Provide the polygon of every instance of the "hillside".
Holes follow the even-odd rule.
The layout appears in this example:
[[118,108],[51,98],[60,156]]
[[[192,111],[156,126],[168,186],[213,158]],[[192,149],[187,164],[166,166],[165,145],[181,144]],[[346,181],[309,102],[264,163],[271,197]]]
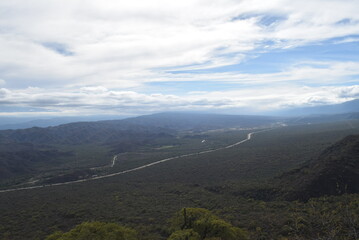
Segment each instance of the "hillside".
[[36,172],[36,165],[42,162],[53,162],[58,160],[62,157],[67,157],[72,154],[68,152],[61,152],[55,149],[47,148],[49,149],[40,148],[36,148],[33,144],[25,143],[15,143],[11,144],[0,144],[0,180],[7,179],[16,176]]
[[301,168],[288,172],[281,177],[281,185],[284,185],[287,191],[290,191],[285,195],[289,199],[295,199],[306,200],[312,197],[319,197],[325,195],[339,195],[345,193],[359,193],[359,135],[350,135],[323,151],[317,159],[313,160]]

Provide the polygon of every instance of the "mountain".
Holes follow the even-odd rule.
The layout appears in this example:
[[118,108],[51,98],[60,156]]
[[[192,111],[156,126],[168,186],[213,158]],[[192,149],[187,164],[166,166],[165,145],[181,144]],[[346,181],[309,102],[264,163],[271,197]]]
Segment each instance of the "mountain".
[[219,114],[197,113],[173,112],[168,112],[164,113],[160,113],[132,118],[125,119],[124,122],[129,122],[135,124],[146,126],[151,126],[160,127],[178,130],[186,130],[202,131],[214,129],[224,128],[239,127],[244,128],[257,127],[262,125],[266,125],[271,124],[283,120],[283,118],[277,117],[264,116],[246,115],[231,115]]
[[119,121],[104,121],[102,122],[82,122],[66,124],[53,127],[42,128],[36,127],[26,129],[12,130],[6,130],[0,131],[0,143],[9,143],[13,142],[20,143],[49,144],[88,144],[92,143],[101,144],[107,144],[113,142],[123,141],[127,140],[154,137],[160,134],[171,134],[173,131],[167,129],[135,125]]
[[68,172],[76,168],[86,168],[104,165],[104,160],[109,159],[115,154],[123,152],[133,151],[142,146],[152,146],[157,144],[161,141],[171,142],[175,138],[172,134],[176,133],[172,130],[154,127],[147,127],[135,125],[114,121],[104,122],[83,122],[67,124],[54,127],[41,128],[35,127],[27,129],[13,130],[6,130],[0,131],[0,183],[6,184],[26,178],[37,176],[44,173],[61,170]]
[[280,184],[287,192],[285,197],[291,200],[295,199],[306,200],[312,197],[319,197],[325,195],[339,195],[345,193],[359,193],[359,135],[350,135],[323,151],[319,157],[300,168],[286,173],[280,177]]
[[14,129],[23,129],[35,127],[47,127],[76,122],[93,121],[97,121],[115,119],[123,119],[126,117],[124,116],[103,116],[99,115],[101,116],[89,116],[67,117],[61,117],[42,119],[26,118],[4,117],[0,117],[0,130]]
[[323,114],[338,114],[354,112],[359,112],[359,99],[355,99],[355,100],[345,102],[340,104],[326,105],[309,107],[297,108],[290,109],[274,112],[270,113],[274,115],[287,116],[297,116]]
[[48,144],[83,144],[94,143],[107,144],[120,141],[124,141],[137,140],[145,138],[153,138],[159,136],[175,134],[176,131],[185,130],[192,130],[199,131],[222,128],[237,127],[252,127],[274,123],[278,118],[269,117],[253,116],[218,115],[214,114],[199,114],[177,113],[162,113],[121,120],[112,120],[92,122],[79,122],[44,128],[35,127],[26,129],[10,130],[6,130],[0,131],[0,143],[19,142],[23,143]]
[[359,119],[359,112],[351,112],[353,113],[333,114],[324,114],[308,115],[288,118],[286,122],[288,124],[307,124],[326,123],[331,122],[348,121],[355,120]]

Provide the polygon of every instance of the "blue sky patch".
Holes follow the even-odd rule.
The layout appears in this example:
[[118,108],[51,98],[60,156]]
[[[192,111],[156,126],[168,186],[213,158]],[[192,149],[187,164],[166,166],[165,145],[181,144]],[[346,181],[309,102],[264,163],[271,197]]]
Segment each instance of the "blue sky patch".
[[54,42],[47,42],[42,44],[43,46],[55,52],[64,56],[71,56],[75,54],[71,51],[69,49],[65,44]]

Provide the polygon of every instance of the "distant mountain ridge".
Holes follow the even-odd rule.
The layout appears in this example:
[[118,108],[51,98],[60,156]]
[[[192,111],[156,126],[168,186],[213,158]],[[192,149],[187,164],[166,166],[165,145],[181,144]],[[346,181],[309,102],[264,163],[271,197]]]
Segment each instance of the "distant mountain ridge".
[[116,141],[125,140],[129,140],[128,138],[154,137],[159,134],[170,134],[174,132],[168,129],[152,127],[146,127],[122,122],[119,120],[114,121],[96,122],[82,122],[72,123],[51,127],[43,128],[35,127],[26,129],[12,130],[6,130],[0,131],[0,143],[9,143],[13,142],[20,143],[51,144],[77,144],[100,143],[104,144]]
[[[193,127],[205,125],[202,123],[208,123],[211,127],[222,126],[218,121],[224,121],[228,124],[231,124],[241,116],[241,124],[243,124],[245,119],[257,121],[262,120],[269,116],[278,116],[278,118],[289,117],[308,116],[329,115],[335,115],[353,113],[359,113],[359,99],[353,100],[339,104],[325,105],[309,107],[304,107],[265,112],[257,112],[259,115],[235,115],[218,113],[218,114],[205,113],[173,112],[157,113],[149,115],[144,115],[136,117],[131,117],[123,115],[87,116],[57,117],[42,119],[11,117],[0,117],[0,130],[15,129],[24,129],[34,127],[39,127],[43,128],[77,122],[103,121],[122,120],[126,119],[135,123],[142,124],[159,125],[160,122],[162,128],[164,123],[171,128],[184,128],[185,124],[189,124]],[[194,120],[188,120],[188,115],[195,116]],[[163,119],[156,123],[156,122],[161,116]],[[184,120],[181,124],[178,120],[180,119]],[[173,123],[180,124],[179,126],[174,126],[176,125]]]
[[354,112],[359,112],[359,99],[354,99],[356,100],[349,101],[339,104],[326,105],[309,107],[296,108],[284,110],[281,110],[273,113],[271,113],[276,115],[293,116],[315,115],[316,114],[340,114]]
[[79,122],[44,128],[33,127],[33,128],[13,130],[4,130],[0,131],[0,143],[18,142],[25,143],[47,144],[51,143],[56,144],[104,143],[102,144],[126,140],[156,137],[160,135],[172,135],[177,131],[194,129],[198,131],[220,128],[237,127],[251,127],[268,124],[275,122],[277,118],[270,117],[252,116],[225,115],[209,114],[164,113],[156,114],[120,120],[112,120],[92,122]]
[[289,124],[312,124],[330,122],[347,121],[359,119],[359,112],[349,112],[351,113],[335,114],[321,114],[309,115],[294,117],[288,118],[286,122]]
[[207,130],[219,128],[240,127],[244,128],[267,124],[282,120],[282,118],[276,117],[267,116],[245,115],[212,114],[208,113],[196,113],[174,112],[167,112],[163,113],[159,113],[131,118],[125,119],[122,121],[140,125],[160,127],[178,130]]
[[112,119],[124,119],[126,116],[104,116],[98,115],[100,116],[88,116],[66,117],[58,117],[42,119],[22,118],[0,117],[0,130],[4,130],[11,129],[13,130],[18,129],[23,129],[35,127],[39,127],[46,128],[44,127],[56,126],[71,123],[77,122],[102,121]]

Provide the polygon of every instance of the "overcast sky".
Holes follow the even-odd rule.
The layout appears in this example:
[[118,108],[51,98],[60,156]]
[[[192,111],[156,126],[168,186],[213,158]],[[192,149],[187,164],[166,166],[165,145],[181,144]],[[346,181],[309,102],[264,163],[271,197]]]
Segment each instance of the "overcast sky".
[[233,113],[247,113],[292,107],[339,103],[359,98],[359,0],[274,0],[268,1],[258,0],[183,0],[179,1],[157,0],[45,0],[10,0],[0,2],[0,116],[52,116],[106,114],[124,115],[177,110],[197,110]]

